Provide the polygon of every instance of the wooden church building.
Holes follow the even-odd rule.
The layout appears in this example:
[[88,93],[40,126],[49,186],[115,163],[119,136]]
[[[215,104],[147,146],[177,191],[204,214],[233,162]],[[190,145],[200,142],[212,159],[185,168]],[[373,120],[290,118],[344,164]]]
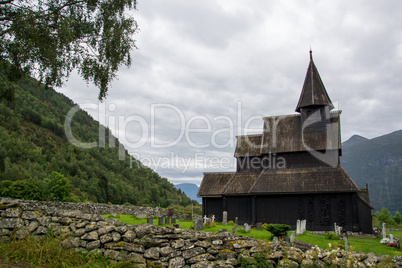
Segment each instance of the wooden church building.
[[199,189],[198,196],[202,197],[203,214],[208,216],[215,215],[218,221],[222,220],[223,211],[227,211],[228,220],[233,220],[238,216],[239,224],[246,223],[254,225],[258,222],[287,224],[294,228],[298,219],[307,221],[307,230],[318,231],[331,231],[335,223],[347,231],[372,233],[371,207],[368,189],[360,189],[340,165],[341,147],[340,122],[341,110],[335,110],[318,72],[310,52],[310,60],[299,101],[295,111],[299,114],[265,117],[262,134],[242,136],[238,136],[234,154],[237,164],[237,172],[227,173],[205,173]]

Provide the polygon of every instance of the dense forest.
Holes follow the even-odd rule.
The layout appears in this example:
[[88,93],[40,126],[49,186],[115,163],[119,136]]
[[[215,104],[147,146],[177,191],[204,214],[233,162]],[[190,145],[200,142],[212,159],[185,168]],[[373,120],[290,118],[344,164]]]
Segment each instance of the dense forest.
[[[176,206],[185,207],[198,202],[190,200],[182,191],[177,189],[165,178],[161,177],[151,169],[140,164],[130,166],[130,160],[126,150],[125,160],[119,160],[119,141],[114,137],[116,148],[108,146],[109,142],[103,147],[96,146],[90,149],[83,149],[75,146],[67,140],[64,129],[64,122],[67,114],[75,105],[72,100],[52,89],[47,89],[34,79],[27,77],[14,82],[15,97],[13,102],[0,101],[0,196],[28,199],[69,201],[76,202],[93,202],[157,206],[163,207]],[[83,110],[79,110],[73,117],[72,126],[72,132],[75,137],[82,142],[98,142],[99,128],[103,127]],[[3,63],[0,70],[0,88],[8,81],[3,74],[7,71],[7,66]],[[106,128],[105,140],[109,141],[109,132]]]

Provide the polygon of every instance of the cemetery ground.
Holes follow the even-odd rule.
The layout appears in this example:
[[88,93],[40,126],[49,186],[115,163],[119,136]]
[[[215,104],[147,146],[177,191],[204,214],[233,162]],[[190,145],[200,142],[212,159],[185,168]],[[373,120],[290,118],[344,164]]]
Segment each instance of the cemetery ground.
[[[377,255],[402,256],[402,250],[386,245],[380,243],[381,237],[359,236],[348,236],[348,246],[354,251],[360,251],[366,253],[374,252]],[[335,249],[339,246],[343,246],[344,242],[338,238],[334,239],[330,239],[324,234],[309,233],[307,230],[303,235],[296,236],[296,239],[308,243],[316,245],[323,249]],[[251,228],[248,232],[244,232],[242,224],[237,227],[237,235],[244,236],[250,236],[259,240],[270,241],[272,238],[272,234],[264,229],[259,229]],[[125,223],[134,225],[146,223],[148,219],[139,219],[132,215],[117,215],[113,217]],[[210,227],[204,227],[204,231],[211,232],[219,232],[220,229],[225,229],[231,233],[233,225],[224,225],[220,222],[216,222]],[[184,228],[191,229],[195,224],[191,221],[184,221],[176,219],[176,223],[179,224],[179,228]],[[391,234],[398,238],[402,239],[402,231],[390,231],[386,234]],[[153,217],[153,224],[158,225],[158,217]],[[107,218],[113,216],[109,214],[101,214]],[[288,231],[289,238],[292,231]],[[167,225],[163,224],[162,227]]]

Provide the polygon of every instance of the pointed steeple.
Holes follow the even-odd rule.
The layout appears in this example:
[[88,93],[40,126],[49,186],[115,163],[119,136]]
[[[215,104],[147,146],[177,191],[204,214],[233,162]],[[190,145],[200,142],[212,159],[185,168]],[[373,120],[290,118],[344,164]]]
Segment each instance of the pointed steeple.
[[295,111],[300,113],[300,108],[309,107],[317,107],[329,106],[329,110],[332,110],[334,107],[330,99],[323,83],[321,79],[312,57],[312,52],[310,49],[310,62],[308,67],[301,94]]

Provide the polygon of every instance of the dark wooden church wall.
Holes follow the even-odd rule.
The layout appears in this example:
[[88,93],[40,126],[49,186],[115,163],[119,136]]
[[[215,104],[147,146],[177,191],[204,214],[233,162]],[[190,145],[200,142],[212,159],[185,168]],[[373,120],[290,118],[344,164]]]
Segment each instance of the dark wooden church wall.
[[298,212],[297,208],[298,199],[296,195],[272,195],[270,196],[257,196],[255,204],[256,204],[256,222],[269,223],[281,223],[290,225],[292,229],[295,229],[298,216]]
[[204,196],[203,201],[203,215],[207,215],[208,217],[214,215],[217,222],[222,222],[223,210],[223,198],[205,198]]
[[365,203],[360,199],[359,198],[357,204],[358,210],[358,214],[359,224],[363,233],[373,233],[372,225],[372,221],[371,208]]
[[226,197],[226,207],[228,214],[228,221],[232,220],[233,222],[237,216],[238,218],[238,223],[241,224],[247,223],[250,224],[252,223],[252,197],[248,196],[244,197],[230,196]]

